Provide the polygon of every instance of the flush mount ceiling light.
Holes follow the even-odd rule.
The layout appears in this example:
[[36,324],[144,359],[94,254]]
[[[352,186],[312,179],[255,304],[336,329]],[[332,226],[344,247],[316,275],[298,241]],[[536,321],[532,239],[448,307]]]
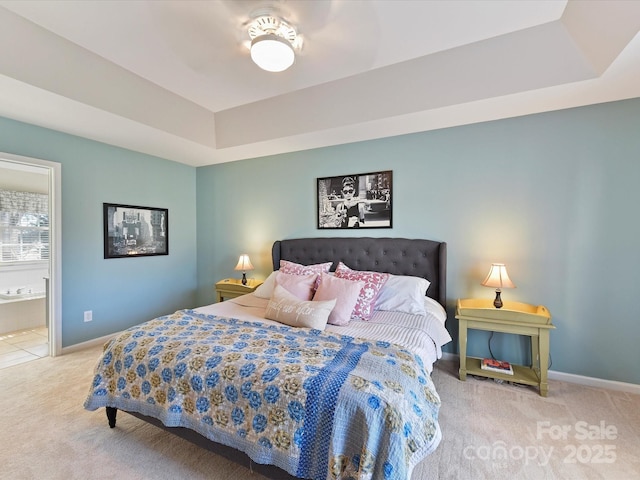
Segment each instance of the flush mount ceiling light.
[[248,30],[251,41],[250,51],[252,60],[262,69],[271,72],[280,72],[289,68],[295,62],[295,50],[298,46],[299,38],[294,28],[275,15],[262,15],[254,19],[249,23]]

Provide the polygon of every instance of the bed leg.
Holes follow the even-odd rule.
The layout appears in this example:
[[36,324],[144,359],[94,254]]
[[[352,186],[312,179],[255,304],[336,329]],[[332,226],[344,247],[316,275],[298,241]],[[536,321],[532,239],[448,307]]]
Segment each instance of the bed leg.
[[110,428],[114,428],[116,426],[116,422],[117,408],[111,407],[106,407],[106,413],[108,420],[109,426]]

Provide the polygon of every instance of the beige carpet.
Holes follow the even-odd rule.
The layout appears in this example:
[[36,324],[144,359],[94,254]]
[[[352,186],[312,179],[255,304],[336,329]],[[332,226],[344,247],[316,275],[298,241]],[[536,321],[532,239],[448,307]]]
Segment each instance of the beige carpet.
[[458,363],[449,361],[439,363],[432,376],[441,397],[440,422],[444,438],[435,453],[423,461],[414,472],[412,480],[459,479],[489,479],[493,480],[592,479],[621,480],[640,479],[640,395],[588,387],[551,380],[548,398],[540,397],[534,388],[495,383],[491,380],[470,378],[465,382],[459,381],[457,375]]
[[[461,383],[456,376],[457,364],[442,361],[434,373],[434,380],[443,401],[440,422],[443,432],[443,440],[437,451],[416,468],[412,480],[450,479],[603,479],[622,480],[640,478],[640,396],[551,381],[549,398],[542,398],[531,388],[497,384],[492,381],[473,379]],[[104,411],[87,412],[82,407],[100,349],[94,348],[56,358],[46,358],[0,370],[0,479],[202,479],[225,480],[240,479],[265,480],[262,476],[123,413],[119,413],[117,429],[108,429]],[[582,438],[585,432],[602,438]]]

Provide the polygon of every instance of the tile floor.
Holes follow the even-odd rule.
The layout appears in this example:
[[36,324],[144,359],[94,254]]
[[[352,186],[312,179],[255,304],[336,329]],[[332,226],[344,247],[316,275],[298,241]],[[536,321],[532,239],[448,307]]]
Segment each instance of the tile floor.
[[0,334],[0,369],[48,356],[48,329],[45,327],[37,327],[13,332]]

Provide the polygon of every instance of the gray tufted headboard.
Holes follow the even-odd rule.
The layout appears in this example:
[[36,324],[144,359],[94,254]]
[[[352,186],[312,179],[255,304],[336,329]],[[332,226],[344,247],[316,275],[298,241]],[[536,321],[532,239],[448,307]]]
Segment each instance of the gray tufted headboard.
[[273,269],[279,269],[281,259],[305,265],[334,261],[331,270],[335,270],[340,260],[354,270],[378,271],[399,275],[411,275],[425,278],[431,282],[427,295],[446,307],[446,243],[428,240],[396,238],[348,238],[333,237],[329,238],[310,238],[275,241],[272,249]]

